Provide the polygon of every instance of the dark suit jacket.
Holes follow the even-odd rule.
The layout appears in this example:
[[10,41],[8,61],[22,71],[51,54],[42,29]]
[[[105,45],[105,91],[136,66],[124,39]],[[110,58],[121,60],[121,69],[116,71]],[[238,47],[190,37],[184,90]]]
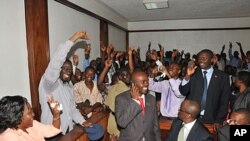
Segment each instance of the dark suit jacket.
[[228,125],[227,125],[223,126],[223,127],[218,129],[218,141],[230,141],[230,126]]
[[[189,133],[186,141],[213,141],[212,137],[207,128],[198,120],[196,120],[196,121]],[[171,126],[171,128],[169,132],[167,137],[167,141],[177,141],[179,132],[182,126],[182,124],[183,122],[179,119],[178,118],[174,120]]]
[[[230,93],[230,89],[229,78],[227,74],[219,70],[215,69],[214,69],[210,82],[208,86],[208,91],[207,95],[206,102],[204,117],[204,122],[209,123],[217,123],[222,122],[225,120],[227,113]],[[187,99],[199,101],[197,102],[201,103],[203,92],[203,77],[201,69],[197,69],[193,76],[191,77],[189,82],[185,85],[184,86],[180,85],[179,89],[182,95],[186,96]]]
[[131,98],[130,91],[127,91],[120,94],[116,97],[115,104],[115,114],[118,126],[120,127],[120,136],[118,140],[119,141],[142,141],[143,137],[145,138],[145,141],[159,141],[161,140],[160,136],[160,132],[158,120],[157,115],[156,104],[155,97],[149,94],[145,95],[145,112],[143,116],[142,113],[142,109],[138,103]]

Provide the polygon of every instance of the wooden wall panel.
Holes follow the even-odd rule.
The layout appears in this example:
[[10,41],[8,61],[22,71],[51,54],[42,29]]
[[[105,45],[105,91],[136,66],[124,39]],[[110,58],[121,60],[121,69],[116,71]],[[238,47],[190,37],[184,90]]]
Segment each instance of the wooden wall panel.
[[26,33],[27,45],[28,57],[29,77],[30,81],[31,101],[34,113],[35,113],[35,119],[40,121],[41,109],[40,111],[39,97],[38,90],[39,82],[43,73],[44,73],[49,61],[49,43],[48,22],[48,17],[47,0],[24,0],[25,4],[25,8],[26,28]]

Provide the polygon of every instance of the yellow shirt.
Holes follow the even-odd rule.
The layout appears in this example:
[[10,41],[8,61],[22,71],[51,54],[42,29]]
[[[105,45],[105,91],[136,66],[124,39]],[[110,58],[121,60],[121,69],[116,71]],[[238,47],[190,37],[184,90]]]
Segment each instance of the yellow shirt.
[[[129,91],[129,88],[124,82],[120,81],[118,81],[117,84],[114,85],[110,87],[110,89],[108,91],[108,95],[104,103],[106,104],[104,105],[108,105],[112,112],[114,113],[115,109],[115,100],[116,96],[123,92],[127,91],[128,89]],[[111,113],[110,113],[108,121],[108,125],[107,130],[109,134],[114,134],[119,136],[120,132],[117,127],[116,120],[115,121],[115,116]]]

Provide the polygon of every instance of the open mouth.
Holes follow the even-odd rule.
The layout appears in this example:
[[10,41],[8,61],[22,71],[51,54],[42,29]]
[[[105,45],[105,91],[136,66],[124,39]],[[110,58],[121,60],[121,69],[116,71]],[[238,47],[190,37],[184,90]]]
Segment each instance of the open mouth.
[[204,66],[206,64],[204,63],[199,63],[200,66]]
[[69,75],[65,74],[63,74],[63,76],[65,79],[69,78]]

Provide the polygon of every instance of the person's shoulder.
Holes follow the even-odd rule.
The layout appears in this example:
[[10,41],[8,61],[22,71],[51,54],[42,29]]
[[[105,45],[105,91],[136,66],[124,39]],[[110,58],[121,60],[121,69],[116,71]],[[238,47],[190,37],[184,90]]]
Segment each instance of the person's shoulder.
[[155,97],[152,95],[148,93],[145,95],[145,98],[152,99],[150,100],[155,100]]
[[9,129],[7,129],[2,133],[0,135],[0,140],[3,141],[16,141],[20,139],[20,138],[19,134],[21,135],[21,133],[17,133],[19,132],[17,130],[8,128]]
[[197,130],[201,133],[210,134],[209,130],[208,129],[200,120],[196,120],[196,124],[198,124],[198,129],[200,130]]
[[76,83],[72,86],[75,88],[85,85],[84,82],[85,81],[81,81]]
[[215,74],[220,75],[227,76],[229,75],[225,72],[221,70],[215,68],[214,71]]
[[130,96],[130,90],[126,91],[125,91],[117,95],[116,98],[122,98]]

